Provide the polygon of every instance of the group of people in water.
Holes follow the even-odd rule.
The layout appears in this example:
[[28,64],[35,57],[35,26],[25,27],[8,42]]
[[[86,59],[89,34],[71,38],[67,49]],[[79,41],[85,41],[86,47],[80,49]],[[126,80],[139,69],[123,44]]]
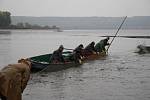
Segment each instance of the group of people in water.
[[[17,64],[9,64],[9,65],[4,67],[4,68],[0,70],[0,99],[3,100],[22,100],[22,94],[27,85],[27,83],[30,77],[31,64],[30,59],[20,59]],[[72,60],[79,62],[85,55],[85,57],[93,54],[98,54],[102,52],[106,52],[105,47],[106,46],[110,44],[108,42],[109,38],[108,36],[107,38],[102,40],[95,45],[95,43],[94,41],[92,42],[84,48],[83,44],[81,44],[77,47],[70,53],[72,54],[74,59]],[[65,63],[66,61],[66,59],[64,59],[63,52],[63,51],[65,48],[61,44],[60,46],[57,50],[53,52],[52,56],[50,58],[50,62],[53,63]]]
[[[92,42],[84,48],[83,44],[81,44],[73,50],[73,57],[74,61],[78,62],[84,57],[94,54],[98,54],[102,52],[106,52],[105,46],[109,45],[108,41],[109,39],[109,37],[108,37],[104,39],[99,41],[95,46],[95,42],[94,41]],[[50,58],[50,62],[53,63],[60,63],[60,62],[62,63],[63,62],[64,64],[65,60],[62,54],[63,54],[63,50],[66,49],[62,46],[64,45],[60,45],[58,49],[54,51],[51,57]]]

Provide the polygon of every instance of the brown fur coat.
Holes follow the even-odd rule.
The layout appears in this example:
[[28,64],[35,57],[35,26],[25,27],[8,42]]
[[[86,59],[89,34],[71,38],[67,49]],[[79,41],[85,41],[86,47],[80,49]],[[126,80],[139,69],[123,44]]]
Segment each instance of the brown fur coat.
[[16,64],[10,64],[2,69],[0,72],[0,98],[3,100],[21,100],[22,98],[22,94],[24,90],[25,89],[30,76],[30,69],[31,63],[29,61],[22,59],[18,61],[20,63]]

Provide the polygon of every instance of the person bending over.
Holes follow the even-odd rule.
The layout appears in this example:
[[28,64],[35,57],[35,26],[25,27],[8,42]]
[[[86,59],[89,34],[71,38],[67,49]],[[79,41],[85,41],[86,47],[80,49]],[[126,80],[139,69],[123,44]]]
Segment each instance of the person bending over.
[[50,63],[62,63],[63,62],[64,63],[65,62],[64,58],[62,54],[64,49],[63,45],[60,45],[58,49],[54,51],[51,57],[50,58]]
[[96,52],[100,52],[98,53],[102,52],[105,52],[106,51],[105,46],[109,45],[108,41],[109,39],[109,37],[107,37],[107,38],[102,40],[95,45],[95,48]]

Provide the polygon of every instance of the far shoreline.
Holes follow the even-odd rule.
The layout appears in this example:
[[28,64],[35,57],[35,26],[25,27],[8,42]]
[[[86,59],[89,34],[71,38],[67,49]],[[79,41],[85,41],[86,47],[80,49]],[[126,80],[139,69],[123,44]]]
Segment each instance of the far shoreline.
[[116,37],[129,38],[146,38],[144,39],[148,38],[149,40],[150,36],[111,36],[107,35],[109,36],[99,36],[102,37]]
[[[42,29],[39,28],[35,29],[37,28],[33,29],[35,28],[0,28],[0,30],[59,30],[57,29],[43,29],[41,28]],[[115,29],[109,28],[105,28],[101,29],[63,29],[66,30],[118,30],[114,28]],[[150,30],[150,29],[146,28],[147,29],[142,29],[138,28],[140,29],[119,29],[122,30]]]

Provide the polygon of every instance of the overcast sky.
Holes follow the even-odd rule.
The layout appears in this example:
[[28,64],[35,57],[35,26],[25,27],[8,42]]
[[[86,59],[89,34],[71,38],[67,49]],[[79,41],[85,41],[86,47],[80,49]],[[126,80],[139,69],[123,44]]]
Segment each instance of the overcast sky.
[[10,12],[14,16],[70,16],[68,17],[77,16],[83,17],[88,16],[127,16],[150,16],[150,0],[0,0],[0,10],[6,11],[6,10]]

